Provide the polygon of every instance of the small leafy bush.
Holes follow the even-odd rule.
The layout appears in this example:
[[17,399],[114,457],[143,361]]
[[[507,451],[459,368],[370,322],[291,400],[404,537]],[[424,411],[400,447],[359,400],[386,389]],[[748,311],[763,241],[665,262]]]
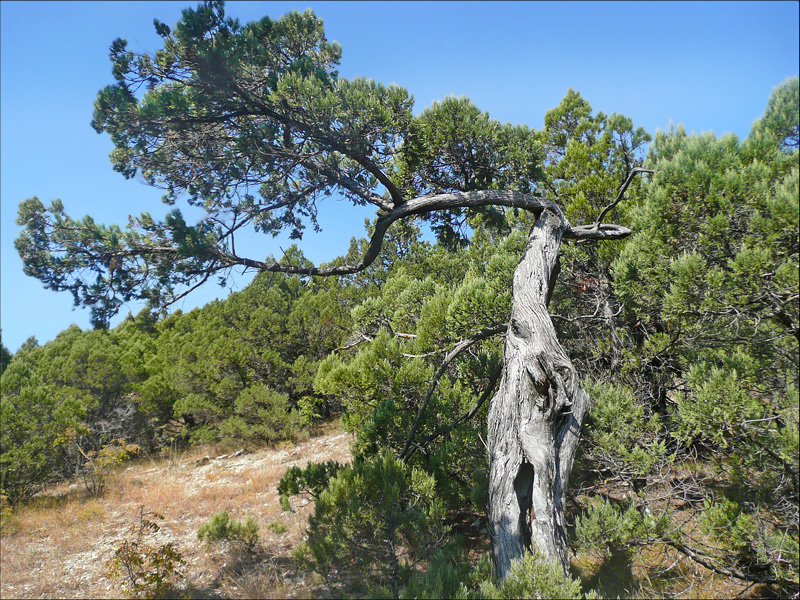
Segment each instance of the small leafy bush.
[[141,449],[138,445],[129,443],[122,439],[114,439],[97,451],[93,450],[85,451],[77,441],[73,442],[74,446],[83,457],[85,461],[80,470],[84,485],[89,495],[94,496],[99,496],[103,494],[112,471],[115,467],[138,453]]
[[610,549],[629,549],[659,538],[669,536],[669,521],[665,514],[652,515],[638,509],[634,502],[630,501],[614,504],[605,499],[593,503],[577,518],[575,534],[576,547],[581,550],[605,552]]
[[723,498],[715,502],[705,499],[701,522],[701,527],[705,533],[711,535],[728,548],[738,555],[739,560],[745,562],[756,562],[756,540],[757,526],[753,516],[745,513],[739,504],[726,498]]
[[8,529],[8,525],[13,515],[13,509],[9,501],[8,495],[0,490],[0,533],[4,532]]
[[140,507],[138,522],[129,529],[129,536],[118,542],[113,556],[109,562],[109,575],[111,579],[120,580],[127,594],[133,598],[161,598],[174,597],[174,592],[184,578],[179,568],[185,564],[185,560],[172,542],[156,546],[147,541],[147,537],[157,533],[160,528],[155,520],[163,520],[164,516],[153,512],[146,512]]
[[198,539],[205,542],[208,547],[223,546],[229,551],[240,552],[252,554],[259,541],[258,525],[252,517],[247,517],[244,522],[231,519],[228,511],[220,511],[212,516],[206,523],[201,526],[197,533]]
[[457,598],[466,597],[467,590],[462,583],[468,576],[470,568],[466,558],[466,553],[457,551],[453,546],[434,551],[429,558],[424,571],[413,571],[405,586],[399,590],[399,597],[404,599],[445,598]]
[[284,533],[288,530],[286,526],[282,523],[276,519],[267,524],[267,528],[277,534],[280,535]]

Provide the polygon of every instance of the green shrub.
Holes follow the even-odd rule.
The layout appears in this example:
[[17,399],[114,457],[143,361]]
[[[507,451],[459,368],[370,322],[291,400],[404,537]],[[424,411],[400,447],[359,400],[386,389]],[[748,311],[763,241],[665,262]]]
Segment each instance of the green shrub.
[[669,534],[669,520],[665,514],[652,515],[638,509],[634,501],[624,501],[613,505],[607,498],[592,504],[576,519],[575,544],[578,549],[606,551],[610,549],[618,549],[631,548]]
[[289,497],[308,493],[315,501],[327,487],[330,479],[335,476],[341,467],[340,463],[333,461],[328,461],[323,463],[310,463],[302,468],[295,466],[289,468],[279,482],[278,489],[282,509],[287,512],[292,511]]
[[753,516],[744,512],[739,504],[726,498],[722,498],[715,502],[705,499],[701,520],[701,528],[705,533],[714,537],[725,547],[735,553],[741,562],[756,562],[757,530],[756,522]]
[[205,542],[208,547],[223,546],[229,551],[242,552],[250,554],[254,552],[255,548],[259,541],[258,525],[252,517],[247,517],[244,522],[231,519],[228,511],[220,511],[212,516],[206,523],[201,526],[197,533],[198,539]]
[[0,534],[6,531],[9,523],[13,515],[13,509],[9,501],[9,496],[0,490]]
[[595,594],[591,593],[584,595],[581,590],[581,583],[564,574],[559,567],[550,564],[543,560],[536,553],[526,553],[522,558],[512,562],[510,572],[502,582],[495,583],[489,579],[483,581],[478,590],[477,597],[495,600],[524,598],[533,599],[546,599],[553,598],[570,599],[597,598]]
[[86,416],[85,402],[72,388],[55,386],[43,383],[34,374],[35,365],[27,364],[31,352],[24,353],[7,368],[0,380],[0,427],[2,431],[0,438],[0,490],[7,495],[10,502],[14,504],[31,497],[41,485],[58,478],[63,462],[61,458],[66,440],[64,433],[81,422]]
[[288,529],[285,525],[276,519],[270,522],[267,526],[268,529],[279,535],[285,533]]
[[296,438],[302,430],[305,420],[299,411],[291,410],[288,395],[277,392],[262,384],[257,384],[244,389],[239,395],[234,404],[234,414],[226,419],[219,427],[220,433],[223,437],[232,437],[244,441],[255,441],[265,443],[272,443],[283,440]]
[[465,555],[448,548],[437,550],[432,553],[423,572],[413,572],[407,583],[399,592],[400,598],[408,599],[441,598],[456,598],[464,596],[465,590],[462,584],[469,570]]
[[432,561],[446,544],[449,530],[443,523],[445,513],[444,504],[437,494],[433,477],[420,470],[410,468],[386,450],[379,455],[367,460],[357,459],[353,465],[341,466],[317,499],[315,514],[309,519],[308,540],[295,554],[295,558],[306,564],[321,575],[332,590],[374,595],[388,594],[396,598],[421,566]]

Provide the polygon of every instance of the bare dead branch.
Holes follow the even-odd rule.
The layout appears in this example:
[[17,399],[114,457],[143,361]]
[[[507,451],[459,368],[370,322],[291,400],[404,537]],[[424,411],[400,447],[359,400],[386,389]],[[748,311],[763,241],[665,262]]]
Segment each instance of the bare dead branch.
[[562,236],[566,239],[593,240],[600,240],[621,239],[629,236],[633,232],[628,228],[620,225],[604,224],[600,225],[595,224],[591,225],[586,225],[568,228]]
[[665,543],[677,550],[685,556],[698,563],[710,570],[719,574],[750,582],[769,584],[779,584],[786,583],[773,576],[764,574],[754,574],[745,572],[735,568],[728,568],[717,565],[712,558],[696,551],[678,541],[666,541]]

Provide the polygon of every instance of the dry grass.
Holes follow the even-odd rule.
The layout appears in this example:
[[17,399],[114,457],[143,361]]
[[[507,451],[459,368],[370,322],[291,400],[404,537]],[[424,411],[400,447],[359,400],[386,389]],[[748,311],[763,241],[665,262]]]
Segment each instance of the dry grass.
[[[271,598],[304,596],[312,593],[310,580],[297,575],[290,564],[291,550],[303,540],[310,505],[300,501],[294,514],[281,512],[276,486],[288,467],[324,460],[349,461],[350,437],[331,424],[320,435],[292,447],[259,450],[234,457],[219,448],[200,448],[169,459],[144,458],[125,465],[111,477],[106,494],[100,498],[86,498],[78,486],[61,485],[48,490],[14,513],[4,525],[0,547],[0,598],[35,598],[58,597],[91,598],[123,598],[121,587],[107,577],[107,564],[116,544],[136,520],[140,506],[165,516],[156,544],[174,542],[186,561],[185,571],[188,593],[193,597]],[[260,553],[250,562],[237,564],[228,556],[208,552],[196,538],[197,529],[216,512],[226,509],[236,520],[251,516],[258,522],[261,539]]]

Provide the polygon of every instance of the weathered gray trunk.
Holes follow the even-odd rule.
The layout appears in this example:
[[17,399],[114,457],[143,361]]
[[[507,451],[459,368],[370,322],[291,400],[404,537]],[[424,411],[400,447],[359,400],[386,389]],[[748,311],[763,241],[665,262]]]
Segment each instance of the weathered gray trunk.
[[526,251],[514,274],[512,312],[504,350],[504,371],[500,386],[490,405],[488,419],[489,479],[489,514],[495,575],[498,580],[505,578],[512,560],[535,548],[549,561],[567,570],[569,561],[564,508],[566,491],[580,434],[589,405],[589,398],[580,386],[577,373],[558,341],[547,307],[558,272],[558,254],[562,236],[569,225],[556,210],[544,209],[532,229]]

